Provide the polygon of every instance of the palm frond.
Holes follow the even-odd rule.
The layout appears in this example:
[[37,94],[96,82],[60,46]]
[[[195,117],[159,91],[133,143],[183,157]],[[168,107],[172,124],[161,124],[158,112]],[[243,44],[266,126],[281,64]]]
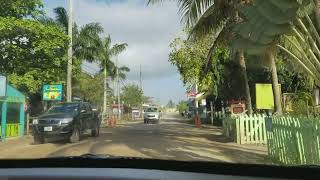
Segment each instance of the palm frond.
[[119,66],[119,71],[124,72],[129,72],[130,71],[129,67],[125,66],[121,66],[120,68]]
[[91,24],[87,24],[83,27],[81,29],[79,33],[77,38],[75,38],[74,48],[75,50],[75,55],[79,57],[81,59],[85,59],[89,61],[93,61],[94,60],[99,56],[101,47],[102,47],[102,42],[100,36],[100,35],[103,31],[103,29],[100,24],[96,23],[89,23]]
[[56,16],[55,17],[57,22],[63,26],[61,27],[64,27],[66,31],[68,28],[68,14],[65,8],[63,7],[56,7],[58,8],[54,8],[54,12]]
[[218,1],[206,9],[203,14],[200,15],[196,21],[192,24],[191,29],[189,36],[192,37],[200,37],[202,36],[216,31],[229,22],[232,11],[233,13],[233,8],[230,4],[226,3],[217,3],[220,1]]
[[119,54],[125,50],[128,45],[127,43],[124,43],[120,44],[115,44],[110,51],[110,55],[113,56],[115,56]]

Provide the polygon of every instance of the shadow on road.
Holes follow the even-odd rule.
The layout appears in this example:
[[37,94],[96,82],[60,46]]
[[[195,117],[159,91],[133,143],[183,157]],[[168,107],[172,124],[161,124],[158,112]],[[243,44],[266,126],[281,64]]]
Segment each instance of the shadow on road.
[[243,163],[270,163],[266,158],[266,150],[263,148],[260,149],[252,146],[245,146],[232,143],[222,136],[221,128],[215,127],[198,129],[193,126],[182,121],[173,120],[169,119],[159,125],[146,125],[142,123],[137,123],[125,125],[119,128],[105,128],[101,129],[100,137],[94,138],[88,137],[79,144],[69,145],[51,153],[49,156],[57,156],[81,153],[109,154],[117,156],[127,156],[151,158],[162,159],[170,159],[190,161],[217,161]]

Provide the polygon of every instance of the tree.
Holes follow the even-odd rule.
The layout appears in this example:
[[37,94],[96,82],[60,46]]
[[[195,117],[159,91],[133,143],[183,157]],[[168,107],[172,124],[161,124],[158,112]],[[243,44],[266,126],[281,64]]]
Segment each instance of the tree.
[[34,17],[40,14],[42,14],[44,13],[41,8],[43,7],[43,5],[42,0],[3,0],[5,1],[1,1],[0,12],[0,16],[3,17],[14,17],[20,19],[29,16]]
[[[77,60],[81,62],[77,64],[81,64],[82,61],[85,60],[92,62],[92,61],[96,60],[99,55],[101,47],[102,47],[102,42],[100,36],[100,34],[104,31],[102,26],[98,23],[92,23],[86,24],[79,29],[76,23],[74,23],[73,28],[73,55],[76,61]],[[50,19],[45,17],[44,20],[42,16],[42,20],[46,22],[47,23],[55,23],[66,33],[64,34],[68,34],[68,15],[66,10],[62,7],[58,7],[54,9],[54,11],[56,15],[55,20]]]
[[137,107],[141,105],[143,103],[144,97],[142,89],[137,85],[135,84],[130,84],[128,85],[123,87],[122,89],[121,98],[125,103],[131,107]]
[[80,73],[79,78],[78,77],[75,84],[77,85],[73,86],[74,95],[79,97],[84,100],[92,103],[99,107],[102,107],[103,103],[103,99],[101,98],[103,95],[104,90],[103,87],[103,75],[104,74],[100,73],[95,76],[91,76],[85,73]]
[[[116,44],[112,46],[111,42],[111,38],[109,34],[103,41],[103,43],[99,50],[98,59],[99,62],[100,60],[101,68],[103,69],[104,79],[104,95],[103,114],[105,115],[107,108],[107,89],[108,85],[107,83],[108,73],[112,72],[113,77],[115,77],[116,69],[117,69],[116,65],[112,62],[111,58],[116,56],[125,50],[128,45],[125,43],[120,44]],[[128,68],[125,70],[129,70]]]
[[[211,48],[207,55],[207,64],[211,64],[211,56],[215,51],[217,44],[226,44],[230,45],[232,41],[230,41],[232,36],[232,28],[235,24],[239,23],[241,19],[239,18],[238,13],[237,7],[241,4],[245,3],[249,0],[235,0],[231,1],[217,0],[177,0],[179,8],[180,13],[182,14],[183,20],[188,28],[191,28],[190,37],[193,38],[197,38],[205,36],[209,34],[215,34],[215,37],[211,43]],[[245,90],[245,97],[249,114],[253,113],[252,112],[251,97],[247,78],[245,61],[243,52],[244,51],[240,50],[236,52],[237,63],[238,62],[241,68],[242,77]],[[148,3],[156,3],[164,0],[149,0]]]
[[175,106],[174,102],[170,99],[167,105],[168,108],[174,108]]
[[178,109],[179,113],[181,113],[187,110],[188,108],[188,103],[185,101],[180,101],[177,106],[177,111]]
[[242,50],[250,54],[257,54],[264,55],[269,63],[272,75],[272,83],[274,95],[275,105],[275,112],[282,115],[282,111],[280,93],[281,93],[278,87],[278,80],[275,60],[275,56],[277,52],[276,46],[278,42],[280,36],[284,34],[289,33],[291,25],[290,25],[293,21],[299,14],[305,10],[305,8],[311,4],[311,0],[293,1],[273,1],[255,0],[254,4],[248,3],[240,6],[240,10],[245,20],[237,25],[234,29],[237,34],[234,42],[234,46],[238,49]]
[[214,94],[216,95],[218,92],[218,87],[221,81],[221,67],[219,63],[224,61],[229,58],[229,52],[227,48],[221,47],[215,49],[215,53],[211,55],[213,60],[208,72],[203,74],[203,68],[207,63],[207,55],[210,49],[210,43],[212,40],[211,36],[208,36],[194,40],[185,40],[181,38],[176,38],[170,45],[172,50],[169,56],[169,60],[172,64],[176,66],[181,76],[183,83],[188,86],[189,85],[199,84],[199,91]]
[[296,64],[294,69],[300,72],[304,72],[312,77],[315,81],[316,85],[320,86],[320,61],[319,57],[320,53],[319,49],[320,37],[317,29],[315,23],[311,19],[308,14],[305,14],[305,18],[303,19],[298,18],[292,26],[293,34],[283,35],[281,40],[277,47],[279,47],[286,55],[292,59],[291,63]]
[[14,2],[10,1],[6,1],[1,8],[0,15],[0,54],[0,72],[8,75],[9,82],[25,93],[27,94],[39,92],[43,82],[50,83],[58,83],[62,80],[61,78],[66,62],[63,58],[63,51],[68,42],[68,38],[56,25],[50,24],[44,24],[31,17],[33,17],[41,12],[40,6],[42,6],[41,1],[33,1],[29,0],[25,1],[19,0]]

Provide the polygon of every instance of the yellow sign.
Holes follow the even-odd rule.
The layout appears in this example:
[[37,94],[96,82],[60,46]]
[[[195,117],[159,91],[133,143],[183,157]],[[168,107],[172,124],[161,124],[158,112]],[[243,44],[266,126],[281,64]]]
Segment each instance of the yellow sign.
[[272,84],[256,84],[256,108],[259,109],[274,109],[274,102],[273,93]]

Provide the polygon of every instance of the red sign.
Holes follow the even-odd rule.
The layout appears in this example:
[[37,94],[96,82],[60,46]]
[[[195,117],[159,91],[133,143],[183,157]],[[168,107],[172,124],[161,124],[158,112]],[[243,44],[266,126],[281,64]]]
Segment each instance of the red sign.
[[234,104],[245,104],[245,101],[243,100],[227,100],[226,103],[227,104],[229,105]]
[[231,113],[234,114],[240,114],[244,112],[245,110],[245,105],[243,104],[231,104]]

